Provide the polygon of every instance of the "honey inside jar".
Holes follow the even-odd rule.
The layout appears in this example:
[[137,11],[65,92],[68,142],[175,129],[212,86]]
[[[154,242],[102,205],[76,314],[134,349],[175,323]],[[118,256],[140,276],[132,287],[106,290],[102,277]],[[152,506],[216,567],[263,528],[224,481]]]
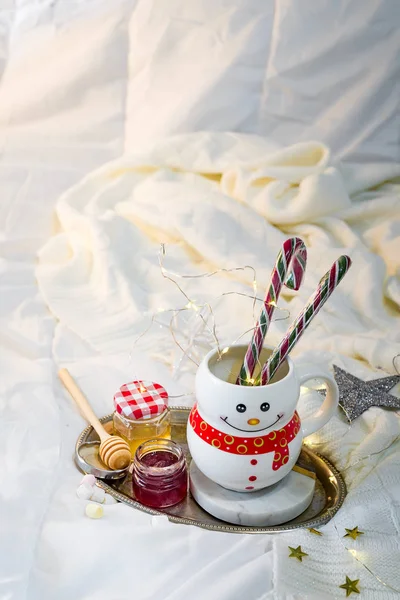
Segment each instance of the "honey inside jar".
[[114,397],[115,412],[113,418],[113,425],[114,433],[122,437],[129,445],[133,457],[138,447],[147,440],[154,439],[170,439],[171,435],[170,414],[167,406],[168,392],[159,384],[148,381],[137,380],[125,384],[119,388]]
[[114,432],[126,440],[129,445],[133,457],[138,447],[144,442],[148,440],[157,438],[170,439],[171,435],[170,414],[167,408],[162,414],[150,419],[140,419],[136,420],[127,418],[116,412],[114,413],[113,420]]

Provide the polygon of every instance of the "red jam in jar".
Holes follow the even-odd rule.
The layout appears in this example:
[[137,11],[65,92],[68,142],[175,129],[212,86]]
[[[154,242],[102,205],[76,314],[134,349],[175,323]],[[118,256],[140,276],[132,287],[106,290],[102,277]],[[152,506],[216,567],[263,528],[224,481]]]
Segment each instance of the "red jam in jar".
[[133,488],[136,499],[144,505],[155,508],[165,508],[177,504],[186,497],[188,481],[186,461],[181,447],[173,441],[159,438],[147,441],[140,445],[135,454],[133,462]]

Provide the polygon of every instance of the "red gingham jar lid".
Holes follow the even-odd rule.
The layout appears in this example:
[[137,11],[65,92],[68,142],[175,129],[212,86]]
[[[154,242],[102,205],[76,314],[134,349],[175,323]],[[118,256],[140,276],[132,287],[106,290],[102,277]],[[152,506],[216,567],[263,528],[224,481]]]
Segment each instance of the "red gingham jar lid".
[[160,384],[148,381],[143,381],[139,380],[124,384],[120,388],[114,396],[114,404],[116,412],[129,419],[150,419],[155,417],[165,411],[167,406],[168,393]]

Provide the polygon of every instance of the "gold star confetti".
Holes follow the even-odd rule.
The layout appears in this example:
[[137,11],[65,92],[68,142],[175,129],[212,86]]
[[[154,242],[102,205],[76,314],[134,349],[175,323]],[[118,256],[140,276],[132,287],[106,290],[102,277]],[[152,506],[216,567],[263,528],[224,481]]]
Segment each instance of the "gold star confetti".
[[316,535],[321,536],[324,534],[318,530],[314,528],[308,528],[309,532]]
[[288,547],[291,552],[289,555],[289,557],[297,558],[301,563],[302,561],[303,556],[308,556],[308,554],[303,552],[302,551],[301,546],[296,547],[298,548],[293,548],[289,546]]
[[354,540],[356,540],[358,536],[362,535],[365,533],[363,532],[358,530],[358,526],[354,527],[356,528],[351,529],[345,528],[345,529],[347,533],[342,537],[350,537]]
[[352,593],[356,593],[359,594],[360,592],[357,586],[359,582],[359,579],[353,580],[351,580],[347,575],[346,578],[346,582],[338,587],[342,589],[346,590],[346,597],[349,597]]

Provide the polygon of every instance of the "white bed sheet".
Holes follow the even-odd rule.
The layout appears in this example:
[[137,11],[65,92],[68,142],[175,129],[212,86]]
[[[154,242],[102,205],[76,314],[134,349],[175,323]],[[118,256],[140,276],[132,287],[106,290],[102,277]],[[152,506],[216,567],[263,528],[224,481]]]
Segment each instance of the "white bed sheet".
[[[135,165],[150,160],[163,169],[151,179],[146,194],[167,193],[171,167],[179,163],[184,171],[225,173],[225,198],[246,196],[246,167],[285,145],[317,136],[334,147],[333,157],[364,164],[355,170],[343,169],[344,179],[329,171],[297,198],[286,197],[295,220],[288,224],[274,205],[274,196],[249,198],[245,219],[265,225],[271,250],[261,249],[263,231],[250,257],[264,280],[284,232],[304,235],[311,248],[310,274],[315,266],[322,272],[342,248],[352,248],[363,266],[361,287],[370,284],[370,293],[357,299],[362,331],[368,332],[359,343],[339,335],[318,349],[319,359],[334,360],[363,377],[378,375],[377,366],[389,371],[398,339],[393,309],[399,303],[397,210],[398,190],[394,185],[356,197],[351,209],[346,191],[358,191],[396,175],[393,143],[393,97],[388,84],[394,73],[391,28],[393,4],[371,1],[369,15],[378,14],[375,39],[386,61],[386,78],[371,71],[368,81],[386,98],[379,116],[367,102],[362,123],[355,129],[353,113],[340,110],[340,125],[325,116],[316,128],[279,129],[286,117],[279,114],[272,128],[256,120],[257,103],[248,109],[250,117],[240,113],[249,96],[241,96],[247,75],[264,51],[269,52],[261,18],[278,39],[292,39],[277,25],[286,13],[285,3],[277,3],[278,11],[260,16],[260,3],[241,3],[236,10],[217,2],[197,4],[196,15],[184,15],[182,30],[175,30],[180,3],[170,3],[170,13],[163,15],[158,2],[47,2],[4,2],[0,7],[1,234],[0,433],[0,597],[9,600],[160,598],[167,600],[210,597],[218,600],[311,598],[310,578],[317,598],[335,597],[334,570],[321,576],[313,563],[298,565],[287,561],[286,546],[295,542],[291,536],[234,537],[172,525],[120,506],[111,507],[101,522],[91,522],[83,516],[84,505],[74,495],[79,476],[70,459],[75,439],[84,423],[54,379],[58,363],[68,364],[100,414],[109,410],[109,399],[116,386],[131,373],[130,340],[79,330],[85,320],[72,324],[54,306],[54,295],[45,302],[36,284],[36,253],[60,227],[54,213],[59,196],[96,167],[120,155],[124,148],[135,153]],[[393,584],[398,548],[398,453],[394,448],[358,469],[347,515],[372,532],[364,547],[379,575]],[[398,426],[393,416],[373,409],[355,425],[349,448],[337,448],[342,424],[337,422],[325,449],[341,464],[380,449],[398,434]],[[224,56],[210,55],[195,77],[187,78],[175,53],[179,33],[202,19],[220,23],[215,39],[230,40],[234,51]],[[191,373],[179,385],[171,381],[166,366],[157,362],[138,362],[140,356],[161,352],[155,332],[133,357],[136,370],[165,382],[171,390],[191,389]],[[267,140],[252,136],[200,135],[159,143],[145,152],[142,147],[165,134],[200,129],[237,129],[264,134],[276,130]],[[342,574],[361,575],[365,598],[390,598],[392,594],[356,566],[350,556],[341,554],[336,562]],[[243,251],[213,247],[208,238],[198,234],[196,243],[209,262],[228,258],[233,266],[244,261]],[[201,177],[185,175],[178,184],[191,194],[193,208],[209,189]],[[315,193],[326,178],[337,187],[324,206],[321,224],[315,224]],[[164,23],[171,32],[170,52],[152,52],[146,40],[161,33],[152,22]],[[172,120],[168,105],[179,83],[172,78],[172,71],[183,74],[190,85],[177,93],[182,108]],[[193,39],[181,47],[180,57],[197,57],[209,48],[207,37],[194,44]],[[336,326],[339,305],[315,329],[300,355],[317,340],[322,328]],[[171,226],[180,225],[179,235],[188,240],[193,231],[182,229],[185,213],[174,204]],[[119,191],[115,197],[122,205],[118,227],[131,218],[129,199]],[[85,194],[99,218],[97,173]],[[338,9],[346,23],[354,23],[362,8],[348,20],[349,5],[343,1]],[[337,545],[332,528],[326,530],[327,559]],[[164,75],[171,86],[167,102],[165,91],[153,94]],[[360,495],[374,501],[375,511],[364,511]],[[147,245],[145,258],[156,261],[157,245]],[[245,247],[247,229],[244,225],[237,241]],[[298,217],[296,203],[300,196],[305,203]],[[256,89],[262,68],[249,84]],[[111,544],[108,553],[100,552],[101,542]],[[276,67],[278,88],[285,81]],[[74,230],[75,221],[60,225]],[[214,284],[220,290],[226,285],[224,280]],[[147,205],[138,201],[137,208],[145,211]],[[297,543],[312,543],[299,535]],[[150,68],[139,69],[148,62],[151,51]],[[144,307],[137,304],[135,318]],[[261,211],[269,221],[256,217]],[[161,297],[151,299],[158,307]],[[192,266],[181,261],[185,271]]]

